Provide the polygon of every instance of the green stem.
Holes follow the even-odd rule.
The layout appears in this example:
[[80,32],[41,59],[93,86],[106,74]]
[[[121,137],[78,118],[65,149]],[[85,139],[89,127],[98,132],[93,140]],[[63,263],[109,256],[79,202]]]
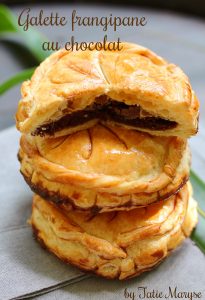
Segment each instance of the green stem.
[[200,215],[205,218],[205,213],[198,205],[198,208],[197,208]]
[[17,84],[20,83],[25,80],[29,79],[32,75],[35,69],[35,67],[32,68],[28,69],[27,69],[23,71],[18,73],[0,85],[0,95],[4,94],[5,92]]

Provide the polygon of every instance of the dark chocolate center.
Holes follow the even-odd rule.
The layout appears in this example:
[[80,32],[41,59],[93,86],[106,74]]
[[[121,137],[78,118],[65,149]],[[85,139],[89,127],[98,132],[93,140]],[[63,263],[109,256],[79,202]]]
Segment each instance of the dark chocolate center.
[[159,117],[152,116],[147,112],[142,109],[139,105],[127,105],[124,103],[113,100],[110,100],[103,104],[99,102],[97,102],[89,106],[82,110],[67,114],[55,122],[51,122],[43,125],[37,128],[32,134],[37,135],[44,136],[45,134],[52,135],[56,132],[61,130],[67,127],[73,127],[87,122],[94,119],[111,120],[115,121],[115,122],[131,126],[138,128],[142,128],[152,130],[166,130],[174,128],[177,126],[177,123],[173,121],[163,119]]

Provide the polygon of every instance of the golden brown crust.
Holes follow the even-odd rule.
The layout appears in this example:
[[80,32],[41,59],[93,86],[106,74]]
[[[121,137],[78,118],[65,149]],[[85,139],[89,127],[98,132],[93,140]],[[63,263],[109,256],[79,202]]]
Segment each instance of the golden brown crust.
[[65,200],[69,201],[76,207],[84,209],[96,209],[103,211],[117,209],[129,209],[134,207],[147,205],[160,199],[163,199],[175,193],[185,183],[189,176],[190,154],[188,149],[186,140],[176,137],[155,137],[148,134],[135,131],[128,131],[122,128],[115,126],[108,128],[100,125],[96,125],[88,130],[81,131],[72,135],[63,137],[45,139],[26,136],[22,136],[21,141],[21,148],[19,154],[21,161],[21,171],[29,184],[34,190],[42,196],[48,199],[54,199],[60,201]]
[[183,179],[180,185],[175,185],[178,188],[174,189],[174,185],[163,189],[158,193],[153,193],[149,194],[143,193],[120,196],[114,194],[104,193],[99,193],[94,191],[71,185],[67,184],[65,185],[46,180],[47,179],[34,171],[32,177],[28,177],[21,171],[24,178],[27,183],[30,187],[32,191],[40,196],[46,200],[51,201],[57,204],[64,204],[70,207],[75,210],[80,211],[90,210],[93,215],[104,212],[117,211],[123,210],[127,211],[135,208],[144,207],[153,203],[167,199],[172,196],[176,194],[187,182],[188,178]]
[[[177,127],[166,130],[159,130],[141,129],[159,135],[177,135],[187,137],[196,133],[197,129],[199,104],[186,75],[177,66],[168,63],[163,59],[151,51],[145,48],[135,44],[123,43],[123,50],[118,52],[104,51],[80,51],[68,52],[63,49],[53,54],[42,63],[36,70],[30,81],[26,81],[22,86],[22,98],[19,103],[18,110],[16,115],[17,127],[22,133],[32,133],[37,128],[51,122],[58,120],[66,114],[81,110],[94,103],[99,96],[104,95],[117,101],[126,103],[128,105],[140,105],[140,107],[154,116],[160,117],[164,119],[177,122]],[[57,133],[57,135],[61,135],[69,133],[74,130],[79,130],[80,125],[78,128],[69,128]],[[90,123],[81,126],[89,127]]]
[[[112,212],[99,214],[92,218],[89,212],[77,212],[69,209],[65,206],[57,206],[46,201],[38,196],[34,196],[31,223],[36,233],[37,238],[42,241],[49,250],[65,261],[75,265],[85,270],[91,271],[99,275],[109,278],[115,278],[124,279],[138,275],[156,265],[183,241],[186,236],[190,234],[197,221],[196,202],[192,199],[187,184],[179,193],[168,200],[151,205],[146,208],[137,209],[127,212]],[[186,232],[184,232],[184,225],[186,225]]]

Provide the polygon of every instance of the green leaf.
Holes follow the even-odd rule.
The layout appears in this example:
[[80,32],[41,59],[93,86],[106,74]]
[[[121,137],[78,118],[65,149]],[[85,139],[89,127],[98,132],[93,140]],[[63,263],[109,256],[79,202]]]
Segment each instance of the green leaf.
[[198,203],[199,221],[196,227],[191,236],[191,238],[201,250],[205,253],[205,184],[192,170],[191,173],[191,181],[193,188],[194,193],[194,197],[197,201]]
[[48,40],[41,34],[37,31],[31,28],[27,31],[24,31],[22,27],[18,25],[18,20],[16,16],[5,6],[4,5],[0,5],[0,37],[4,37],[9,33],[15,33],[19,35],[23,40],[24,44],[29,50],[37,60],[39,62],[43,61],[46,57],[52,53],[51,51],[44,51],[42,48],[42,43]]
[[6,6],[2,5],[0,5],[0,35],[3,32],[17,32],[16,23],[14,20],[14,17],[10,11]]
[[14,86],[19,83],[20,83],[25,80],[29,79],[32,75],[35,69],[35,67],[33,68],[27,69],[23,71],[18,73],[14,76],[9,79],[2,84],[0,86],[0,95],[1,95]]

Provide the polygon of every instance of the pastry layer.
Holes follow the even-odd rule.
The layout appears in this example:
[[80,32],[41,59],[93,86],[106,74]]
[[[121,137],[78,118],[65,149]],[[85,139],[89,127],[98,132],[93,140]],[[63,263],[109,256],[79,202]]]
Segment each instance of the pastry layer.
[[48,248],[52,252],[64,261],[75,265],[84,270],[93,272],[104,277],[124,279],[138,275],[143,272],[149,270],[159,263],[189,235],[196,224],[197,218],[196,202],[192,199],[188,185],[185,185],[181,191],[176,195],[165,201],[150,205],[149,207],[135,209],[130,211],[112,212],[99,214],[94,216],[88,212],[78,212],[71,210],[66,205],[55,205],[50,202],[44,200],[38,196],[34,196],[31,223],[38,240]]
[[128,128],[138,129],[157,135],[174,135],[186,137],[194,135],[197,131],[199,104],[187,77],[180,68],[167,62],[148,49],[135,44],[123,43],[123,49],[119,51],[77,51],[69,52],[63,49],[53,54],[38,67],[31,79],[22,85],[22,98],[19,104],[16,116],[17,127],[21,132],[36,135],[52,135],[59,136],[79,130],[80,125],[88,128],[100,120],[117,123]]
[[53,200],[57,202],[70,202],[75,208],[88,209],[93,209],[96,211],[103,211],[117,209],[128,209],[138,206],[143,206],[161,199],[164,199],[177,192],[185,183],[189,177],[190,155],[186,140],[178,137],[155,137],[148,134],[136,131],[123,129],[116,126],[108,127],[97,125],[87,130],[82,131],[63,137],[45,139],[27,136],[22,136],[21,141],[21,148],[19,152],[19,157],[21,161],[21,171],[28,183],[34,191],[47,199]]

